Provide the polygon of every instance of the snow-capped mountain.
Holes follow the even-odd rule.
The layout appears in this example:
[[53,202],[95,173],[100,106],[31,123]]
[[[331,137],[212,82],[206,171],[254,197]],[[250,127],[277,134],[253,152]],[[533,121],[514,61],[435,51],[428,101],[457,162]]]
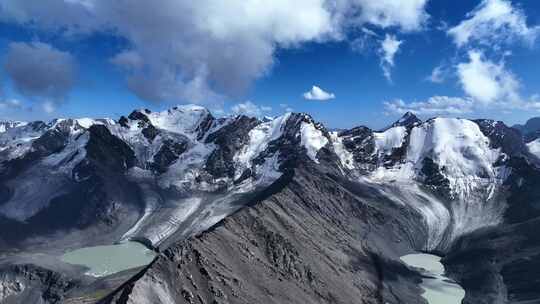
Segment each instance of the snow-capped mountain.
[[[142,215],[120,239],[143,238],[157,246],[182,227],[184,236],[205,230],[241,206],[238,201],[271,185],[287,170],[292,168],[291,162],[298,158],[308,160],[314,165],[338,167],[348,179],[384,185],[391,188],[410,187],[422,195],[430,195],[429,204],[411,205],[424,215],[430,229],[436,230],[426,248],[432,249],[465,233],[500,222],[505,208],[503,200],[499,199],[500,191],[511,170],[507,163],[513,153],[526,153],[527,148],[505,145],[498,142],[498,138],[515,136],[502,123],[491,121],[472,121],[464,119],[436,118],[423,122],[409,112],[390,127],[380,132],[363,127],[331,133],[304,114],[289,114],[261,121],[255,118],[240,116],[216,119],[204,107],[188,105],[180,106],[161,112],[138,110],[116,121],[109,119],[58,119],[47,124],[40,122],[14,125],[0,135],[3,182],[10,190],[0,206],[0,214],[11,220],[26,222],[47,210],[57,195],[66,191],[66,183],[76,185],[96,177],[100,171],[119,171],[127,183],[134,183],[140,187]],[[318,156],[323,147],[339,161],[332,163],[327,156],[322,164]],[[528,145],[530,152],[536,153],[534,141]],[[419,191],[418,186],[429,189]],[[475,204],[470,201],[485,202]]]
[[3,133],[10,129],[17,127],[26,125],[27,124],[26,122],[16,121],[0,121],[0,133]]
[[[123,234],[120,240],[135,238],[148,240],[155,247],[174,234],[189,235],[205,230],[243,205],[239,201],[267,187],[281,176],[297,150],[303,149],[305,156],[317,162],[316,154],[328,141],[319,125],[315,124],[308,115],[288,114],[264,121],[244,116],[216,119],[204,108],[197,106],[178,106],[166,111],[154,113],[147,110],[138,110],[116,121],[108,119],[58,119],[47,124],[38,122],[12,128],[0,135],[0,139],[4,144],[2,151],[2,181],[8,189],[0,207],[0,214],[10,220],[29,224],[55,206],[53,201],[62,194],[71,195],[69,188],[88,183],[102,188],[102,183],[109,183],[110,175],[117,175],[127,183],[137,184],[142,206],[127,206],[134,203],[118,201],[112,193],[103,197],[99,207],[110,208],[142,208],[142,213],[132,227]],[[112,210],[101,210],[98,214],[111,215]]]
[[[243,115],[217,118],[202,106],[186,105],[159,112],[140,109],[118,119],[57,119],[48,123],[34,122],[11,125],[0,134],[0,247],[8,250],[30,251],[53,256],[55,250],[131,240],[137,240],[153,248],[178,248],[195,241],[194,236],[212,234],[215,227],[234,229],[217,238],[255,250],[253,242],[228,239],[234,234],[261,239],[278,255],[286,255],[265,268],[280,267],[303,280],[312,276],[298,266],[300,256],[291,249],[295,243],[282,238],[303,238],[302,233],[319,235],[329,247],[340,246],[336,238],[326,238],[324,231],[331,231],[364,249],[343,249],[342,255],[354,257],[353,252],[359,251],[368,258],[367,250],[385,248],[384,259],[393,259],[393,251],[417,250],[451,252],[459,241],[478,232],[528,220],[540,214],[532,204],[536,197],[535,186],[539,160],[535,140],[526,144],[520,132],[496,121],[449,118],[434,118],[423,122],[410,112],[386,129],[378,131],[361,126],[346,130],[330,132],[306,114],[290,113],[261,120]],[[276,232],[268,233],[258,219],[273,224],[285,221]],[[140,293],[156,292],[153,280],[142,283]],[[313,274],[322,266],[313,260],[309,267]],[[237,261],[222,267],[233,269],[244,262]],[[172,290],[167,296],[179,302]],[[274,206],[265,211],[263,201]],[[13,254],[12,260],[23,259],[19,254]],[[364,248],[366,241],[374,248]],[[228,221],[236,224],[227,228]],[[48,262],[40,267],[51,267]]]
[[512,172],[510,161],[511,157],[521,157],[529,153],[517,132],[500,122],[488,120],[472,120],[449,118],[433,118],[423,123],[411,113],[407,113],[389,128],[378,132],[362,127],[334,134],[333,148],[344,166],[357,178],[395,189],[416,189],[414,195],[425,196],[426,202],[418,205],[412,199],[407,203],[423,214],[430,233],[430,239],[426,245],[426,249],[442,249],[459,236],[483,227],[495,225],[501,222],[506,205],[502,197],[503,185]]

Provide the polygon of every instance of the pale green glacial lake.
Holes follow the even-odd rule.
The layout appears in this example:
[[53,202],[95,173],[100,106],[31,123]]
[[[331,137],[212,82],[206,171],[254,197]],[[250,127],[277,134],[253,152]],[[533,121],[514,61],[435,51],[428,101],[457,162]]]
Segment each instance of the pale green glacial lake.
[[460,286],[444,276],[445,270],[440,257],[428,254],[409,254],[411,255],[402,256],[401,260],[410,266],[424,269],[423,274],[434,278],[423,278],[420,287],[425,290],[422,295],[428,302],[430,304],[461,304],[466,292]]
[[61,258],[62,261],[71,264],[87,266],[89,269],[86,274],[96,277],[100,277],[109,275],[129,269],[147,265],[152,262],[156,254],[154,251],[150,250],[143,245],[137,242],[126,242],[118,244],[102,246],[88,247],[78,249],[64,254]]

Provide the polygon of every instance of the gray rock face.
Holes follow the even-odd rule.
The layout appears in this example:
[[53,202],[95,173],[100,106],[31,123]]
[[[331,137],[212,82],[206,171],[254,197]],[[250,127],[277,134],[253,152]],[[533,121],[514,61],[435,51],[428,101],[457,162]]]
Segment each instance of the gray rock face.
[[360,164],[373,165],[377,162],[375,151],[375,145],[373,137],[373,131],[366,127],[357,127],[350,130],[341,131],[338,136],[343,138],[343,143],[346,149],[351,152],[354,156],[354,161]]
[[31,265],[17,265],[2,269],[0,276],[0,299],[1,303],[9,304],[14,303],[35,303],[39,304],[46,303],[62,303],[64,296],[67,291],[76,287],[80,282],[71,280],[67,277],[59,273]]
[[257,119],[241,115],[237,117],[230,123],[214,132],[210,133],[206,138],[206,143],[212,143],[218,146],[210,155],[206,163],[205,170],[215,178],[227,177],[231,178],[234,177],[235,169],[233,159],[234,155],[244,146],[245,146],[248,140],[248,134],[254,127],[260,123]]

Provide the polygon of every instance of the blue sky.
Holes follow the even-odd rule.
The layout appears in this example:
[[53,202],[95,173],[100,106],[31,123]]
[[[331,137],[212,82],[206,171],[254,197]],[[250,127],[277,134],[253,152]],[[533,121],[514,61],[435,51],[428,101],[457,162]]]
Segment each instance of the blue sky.
[[68,116],[79,117],[119,117],[138,107],[161,110],[180,103],[196,103],[204,105],[220,115],[243,113],[254,115],[277,115],[289,110],[309,113],[332,128],[343,128],[363,124],[377,128],[383,127],[407,111],[413,111],[423,118],[442,115],[468,118],[487,117],[505,121],[509,124],[520,123],[533,116],[540,116],[540,42],[540,2],[532,0],[502,0],[454,1],[444,0],[405,0],[401,1],[335,0],[264,1],[258,0],[230,1],[220,5],[210,0],[107,1],[102,0],[3,0],[0,9],[0,119],[29,120]]

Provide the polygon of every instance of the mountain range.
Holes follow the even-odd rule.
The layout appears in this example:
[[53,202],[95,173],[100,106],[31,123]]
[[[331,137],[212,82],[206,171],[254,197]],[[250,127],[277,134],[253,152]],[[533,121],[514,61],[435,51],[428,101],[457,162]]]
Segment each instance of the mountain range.
[[[540,237],[535,231],[540,228],[540,135],[540,127],[533,123],[512,127],[491,119],[475,120],[438,117],[423,121],[410,112],[382,131],[362,126],[334,132],[304,113],[288,113],[278,117],[260,119],[242,115],[218,118],[201,106],[183,105],[159,113],[141,109],[119,119],[57,119],[50,122],[0,122],[0,303],[423,303],[420,271],[401,263],[400,256],[422,251],[440,255],[449,277],[462,286],[466,293],[463,303],[540,303]],[[81,247],[138,241],[158,254],[149,265],[103,277],[88,276],[85,268],[60,261],[59,255]]]

